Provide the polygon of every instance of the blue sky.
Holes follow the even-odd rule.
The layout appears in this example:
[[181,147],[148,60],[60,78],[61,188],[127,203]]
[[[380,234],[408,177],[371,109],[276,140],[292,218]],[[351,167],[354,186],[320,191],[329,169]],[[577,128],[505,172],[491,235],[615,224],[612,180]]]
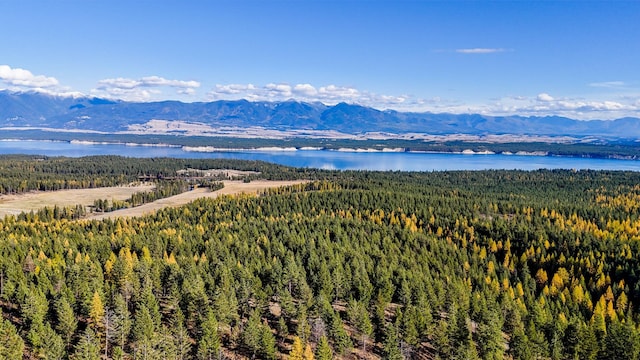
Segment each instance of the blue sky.
[[302,0],[268,1],[52,0],[0,0],[0,89],[33,90],[58,94],[81,94],[138,101],[179,100],[191,102],[225,99],[323,101],[329,105],[342,101],[387,109],[439,112],[538,115],[562,115],[582,119],[610,119],[625,116],[640,116],[640,1],[378,1],[374,0],[320,1]]

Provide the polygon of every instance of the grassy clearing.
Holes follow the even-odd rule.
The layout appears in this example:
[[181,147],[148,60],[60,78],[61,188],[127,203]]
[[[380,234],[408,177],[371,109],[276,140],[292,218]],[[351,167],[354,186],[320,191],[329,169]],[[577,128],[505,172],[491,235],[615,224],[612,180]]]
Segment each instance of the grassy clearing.
[[86,206],[91,206],[96,199],[121,200],[128,199],[133,194],[137,192],[144,192],[153,190],[155,186],[151,184],[143,184],[139,185],[82,189],[65,190],[45,192],[33,192],[15,195],[0,195],[0,219],[11,214],[16,215],[25,212],[34,211],[48,206],[49,207],[57,206],[61,207],[74,206],[80,204]]
[[[80,204],[86,206],[93,205],[94,200],[101,199],[114,200],[124,200],[130,198],[133,193],[151,191],[155,186],[151,184],[142,184],[143,185],[55,191],[47,192],[37,192],[15,195],[0,195],[0,218],[10,215],[17,215],[23,212],[34,211],[46,207],[60,206],[58,207],[74,206]],[[199,188],[174,196],[136,207],[119,210],[107,213],[89,214],[88,218],[97,219],[121,217],[132,217],[152,213],[164,207],[184,205],[200,197],[215,197],[226,194],[238,194],[243,193],[254,194],[263,189],[297,184],[305,181],[275,181],[257,180],[249,183],[245,183],[241,181],[224,181],[225,187],[219,191],[211,192],[205,188]]]
[[91,219],[98,219],[122,217],[134,217],[152,213],[165,207],[172,207],[184,205],[198,198],[207,197],[215,198],[221,195],[232,195],[244,193],[249,194],[254,194],[261,190],[268,188],[272,188],[297,184],[305,182],[300,180],[292,181],[278,181],[256,180],[249,183],[245,183],[241,181],[224,181],[225,187],[220,190],[212,192],[205,188],[198,188],[184,193],[132,208],[123,209],[103,214],[92,214],[87,217]]

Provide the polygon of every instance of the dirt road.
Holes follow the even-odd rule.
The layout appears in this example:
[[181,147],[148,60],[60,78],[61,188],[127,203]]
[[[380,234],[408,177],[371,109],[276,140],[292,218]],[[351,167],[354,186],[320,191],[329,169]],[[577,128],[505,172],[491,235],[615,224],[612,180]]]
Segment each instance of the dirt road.
[[246,193],[247,194],[254,194],[261,190],[268,188],[273,188],[297,184],[305,182],[306,181],[278,181],[254,180],[249,183],[245,183],[241,181],[224,181],[225,187],[220,190],[212,192],[204,188],[199,188],[167,198],[161,199],[154,202],[142,205],[137,207],[119,210],[103,214],[95,214],[88,217],[90,219],[99,219],[121,217],[134,217],[152,213],[165,207],[180,206],[193,201],[198,198],[207,197],[215,198],[221,195]]
[[[34,192],[16,195],[0,195],[0,219],[10,214],[16,215],[25,212],[38,210],[46,206],[51,207],[56,205],[60,207],[80,205],[88,206],[93,205],[94,200],[100,199],[115,200],[124,200],[129,198],[133,193],[153,190],[154,186],[150,184],[143,185],[111,187],[88,189],[66,190],[43,192]],[[204,188],[198,188],[184,193],[132,208],[124,209],[102,214],[89,214],[86,218],[97,219],[121,217],[132,217],[152,213],[164,207],[184,205],[198,198],[205,197],[215,197],[226,194],[238,194],[243,193],[254,194],[263,189],[290,185],[305,182],[303,181],[278,181],[256,180],[249,183],[245,183],[241,181],[224,181],[225,187],[220,190],[212,192]]]

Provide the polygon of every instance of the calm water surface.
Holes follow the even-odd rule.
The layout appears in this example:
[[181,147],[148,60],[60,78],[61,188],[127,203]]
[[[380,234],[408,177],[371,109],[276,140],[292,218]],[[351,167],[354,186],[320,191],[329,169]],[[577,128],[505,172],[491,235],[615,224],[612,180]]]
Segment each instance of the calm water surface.
[[241,151],[219,152],[188,152],[179,147],[136,146],[120,144],[84,144],[64,142],[40,141],[0,141],[0,154],[22,154],[77,157],[92,155],[116,155],[132,157],[220,158],[228,159],[260,160],[289,166],[344,170],[371,170],[418,171],[463,170],[506,169],[535,170],[540,169],[584,169],[607,170],[625,170],[640,171],[640,161],[630,160],[596,159],[561,157],[506,155],[477,155],[420,153],[369,152],[344,152],[315,150],[293,151]]

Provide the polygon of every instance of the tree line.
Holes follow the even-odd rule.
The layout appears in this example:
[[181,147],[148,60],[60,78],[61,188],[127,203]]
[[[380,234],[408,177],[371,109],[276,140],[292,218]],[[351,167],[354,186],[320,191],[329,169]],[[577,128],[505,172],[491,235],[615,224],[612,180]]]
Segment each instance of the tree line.
[[[314,179],[329,173],[308,169],[298,169],[257,161],[241,161],[230,159],[183,159],[161,158],[132,158],[117,156],[90,156],[77,158],[30,155],[0,155],[0,194],[13,194],[34,191],[49,191],[67,189],[80,189],[124,185],[139,181],[141,178],[155,180],[170,177],[176,177],[179,170],[192,168],[204,170],[213,169],[228,169],[257,172],[245,177],[249,180],[257,179],[284,180],[307,178]],[[211,180],[218,181],[226,179],[222,176]]]

